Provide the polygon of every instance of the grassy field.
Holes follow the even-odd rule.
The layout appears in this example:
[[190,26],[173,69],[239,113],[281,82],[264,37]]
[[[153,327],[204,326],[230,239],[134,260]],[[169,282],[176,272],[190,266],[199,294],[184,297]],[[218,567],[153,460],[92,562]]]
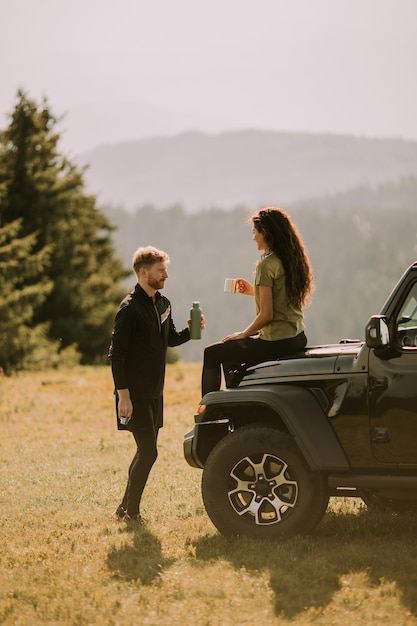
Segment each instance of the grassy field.
[[134,451],[130,434],[115,431],[111,377],[109,368],[78,368],[73,370],[30,373],[0,379],[1,537],[0,564],[0,623],[11,626],[62,625],[184,626],[303,625],[417,625],[417,564],[416,515],[397,516],[370,512],[357,500],[333,499],[323,521],[311,536],[290,538],[272,543],[220,536],[204,512],[200,492],[201,471],[188,467],[182,455],[183,434],[191,428],[195,408],[199,399],[199,364],[177,364],[167,367],[165,425],[160,438],[160,453],[144,495],[143,510],[149,525],[132,530],[112,517],[124,488],[127,468]]

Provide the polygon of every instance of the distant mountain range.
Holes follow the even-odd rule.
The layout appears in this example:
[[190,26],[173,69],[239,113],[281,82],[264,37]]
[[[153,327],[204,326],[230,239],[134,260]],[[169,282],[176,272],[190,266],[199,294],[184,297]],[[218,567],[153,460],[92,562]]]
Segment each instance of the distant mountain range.
[[417,141],[360,137],[343,135],[295,133],[253,130],[244,130],[212,134],[191,131],[173,136],[162,136],[100,146],[80,157],[80,164],[88,166],[85,177],[87,191],[97,195],[99,203],[123,207],[130,211],[149,203],[159,209],[179,204],[190,213],[213,207],[228,209],[240,206],[255,208],[261,205],[286,205],[306,199],[340,193],[363,186],[375,187],[388,182],[417,176]]

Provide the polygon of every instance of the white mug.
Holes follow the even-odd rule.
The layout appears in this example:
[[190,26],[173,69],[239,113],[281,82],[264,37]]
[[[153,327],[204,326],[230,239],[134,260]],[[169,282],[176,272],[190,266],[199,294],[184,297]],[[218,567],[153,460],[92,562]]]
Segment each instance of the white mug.
[[224,292],[227,293],[236,293],[237,291],[237,279],[227,278],[225,279],[224,288]]

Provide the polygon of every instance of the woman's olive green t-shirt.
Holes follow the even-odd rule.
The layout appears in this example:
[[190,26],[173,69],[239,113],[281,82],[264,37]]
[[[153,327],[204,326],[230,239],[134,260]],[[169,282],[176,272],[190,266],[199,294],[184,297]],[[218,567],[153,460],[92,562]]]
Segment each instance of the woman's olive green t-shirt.
[[259,286],[266,286],[272,288],[273,307],[273,319],[260,330],[260,338],[271,341],[294,337],[305,330],[302,310],[290,304],[288,301],[285,282],[285,272],[281,261],[274,252],[259,261],[256,267],[255,278],[254,293],[256,305],[256,313],[258,314],[260,309]]

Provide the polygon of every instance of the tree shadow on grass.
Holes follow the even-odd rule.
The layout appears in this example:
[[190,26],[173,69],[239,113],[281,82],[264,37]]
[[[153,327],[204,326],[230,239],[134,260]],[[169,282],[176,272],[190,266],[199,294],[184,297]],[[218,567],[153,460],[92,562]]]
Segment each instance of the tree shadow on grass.
[[237,569],[243,568],[253,572],[269,572],[270,584],[275,596],[275,613],[291,618],[311,607],[325,607],[340,588],[342,575],[365,572],[371,585],[378,586],[382,580],[394,582],[401,593],[401,602],[413,615],[417,615],[417,569],[415,564],[417,557],[416,532],[417,514],[396,515],[387,513],[377,513],[365,510],[358,514],[338,514],[328,513],[314,534],[270,540],[257,540],[244,537],[225,538],[220,535],[202,537],[194,543],[197,559],[201,562],[213,562],[217,560],[227,560]]
[[173,563],[173,559],[167,559],[163,557],[159,539],[144,526],[138,526],[134,528],[126,528],[133,534],[133,541],[111,550],[108,555],[107,562],[110,571],[116,576],[124,580],[133,581],[139,580],[144,585],[151,585],[158,578],[162,571]]

